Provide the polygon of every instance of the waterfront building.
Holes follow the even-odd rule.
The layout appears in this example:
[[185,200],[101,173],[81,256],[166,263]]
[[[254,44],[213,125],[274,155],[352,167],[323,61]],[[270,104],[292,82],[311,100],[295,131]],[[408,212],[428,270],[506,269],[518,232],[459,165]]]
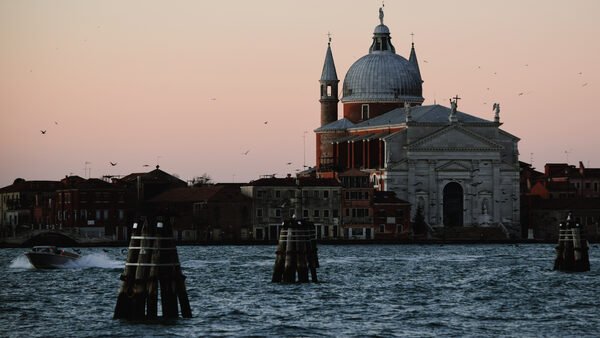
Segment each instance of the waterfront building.
[[68,230],[72,231],[80,237],[113,240],[127,240],[129,224],[126,219],[126,210],[125,189],[100,179],[93,178],[87,179],[77,176],[68,176],[60,181],[61,185],[55,192],[55,202],[52,207],[56,229]]
[[305,177],[294,178],[289,175],[284,178],[277,178],[273,176],[264,176],[241,187],[242,193],[252,199],[252,239],[277,241],[280,228],[284,220],[296,217],[304,219],[314,223],[316,231],[317,238],[340,238],[340,205],[341,183],[336,179]]
[[58,181],[27,181],[23,179],[16,179],[12,185],[4,187],[0,189],[0,237],[14,236],[18,234],[16,233],[29,231],[33,229],[54,227],[54,219],[51,212],[52,204],[56,189],[61,185]]
[[316,168],[319,177],[337,177],[347,171],[357,169],[367,173],[372,186],[379,191],[394,191],[397,197],[412,204],[411,217],[415,216],[417,210],[422,210],[425,223],[434,228],[497,227],[507,236],[520,236],[518,138],[500,128],[500,105],[496,103],[488,118],[465,113],[457,109],[460,97],[451,98],[449,107],[438,104],[424,105],[423,84],[414,43],[411,46],[408,59],[396,53],[389,28],[384,24],[384,12],[380,9],[380,24],[375,27],[372,42],[367,54],[356,61],[348,70],[343,82],[342,96],[343,116],[338,120],[338,79],[330,41],[327,48],[320,84],[321,126],[316,129]]
[[179,178],[169,174],[163,170],[157,165],[155,169],[148,172],[138,173],[132,173],[121,178],[117,179],[113,179],[113,183],[125,189],[126,193],[126,200],[128,208],[126,212],[128,224],[132,224],[139,221],[140,217],[153,215],[152,206],[147,202],[162,193],[171,189],[187,187],[187,183]]
[[374,220],[375,230],[375,239],[387,240],[400,239],[405,240],[414,238],[415,232],[411,225],[410,214],[411,207],[409,203],[396,197],[394,191],[375,191],[372,200]]
[[522,204],[524,225],[526,224],[527,238],[542,240],[557,240],[558,236],[557,225],[571,212],[576,222],[580,224],[588,239],[593,240],[600,238],[600,168],[586,168],[580,161],[578,166],[562,163],[545,163],[543,172],[537,172],[527,164],[522,164]]
[[169,222],[175,237],[179,241],[226,241],[231,242],[250,239],[249,235],[251,230],[250,221],[251,200],[240,192],[240,184],[208,184],[173,189],[163,192],[149,201],[158,217],[164,222]]

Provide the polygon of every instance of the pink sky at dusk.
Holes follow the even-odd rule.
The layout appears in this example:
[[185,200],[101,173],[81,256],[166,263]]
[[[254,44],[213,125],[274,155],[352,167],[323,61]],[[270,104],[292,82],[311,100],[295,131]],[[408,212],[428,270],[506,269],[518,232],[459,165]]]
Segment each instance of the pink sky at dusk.
[[[185,180],[207,173],[217,182],[248,182],[262,175],[276,173],[279,177],[315,163],[315,128],[319,127],[319,82],[327,45],[327,32],[332,32],[332,48],[340,84],[352,63],[368,52],[381,1],[310,0],[298,1],[2,1],[0,7],[0,186],[10,185],[17,176],[30,180],[58,180],[70,174],[95,177],[150,171],[154,165]],[[385,1],[385,23],[389,28],[397,53],[408,58],[412,32],[421,69],[425,104],[439,103],[447,106],[449,97],[460,95],[459,110],[487,119],[493,119],[492,103],[500,102],[503,129],[519,138],[520,159],[528,163],[533,156],[534,166],[541,170],[545,162],[565,162],[600,167],[600,112],[595,100],[600,93],[600,0],[552,1],[515,0],[503,1],[458,0],[393,1]]]

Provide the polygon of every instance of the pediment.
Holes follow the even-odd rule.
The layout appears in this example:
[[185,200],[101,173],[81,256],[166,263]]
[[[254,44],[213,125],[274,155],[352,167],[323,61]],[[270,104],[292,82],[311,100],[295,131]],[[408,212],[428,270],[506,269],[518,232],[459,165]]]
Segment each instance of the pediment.
[[415,151],[496,151],[503,149],[501,145],[492,141],[477,133],[457,125],[450,125],[413,142],[406,147],[409,151]]
[[471,171],[469,162],[464,161],[450,161],[446,163],[437,167],[435,171],[454,171],[452,172],[461,171]]

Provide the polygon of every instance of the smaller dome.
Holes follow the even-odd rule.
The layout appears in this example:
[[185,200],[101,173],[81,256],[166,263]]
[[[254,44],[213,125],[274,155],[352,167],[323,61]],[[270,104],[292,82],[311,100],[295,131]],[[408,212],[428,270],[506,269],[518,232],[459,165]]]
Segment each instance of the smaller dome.
[[377,26],[376,25],[374,32],[374,34],[390,34],[389,28],[385,25],[381,24]]

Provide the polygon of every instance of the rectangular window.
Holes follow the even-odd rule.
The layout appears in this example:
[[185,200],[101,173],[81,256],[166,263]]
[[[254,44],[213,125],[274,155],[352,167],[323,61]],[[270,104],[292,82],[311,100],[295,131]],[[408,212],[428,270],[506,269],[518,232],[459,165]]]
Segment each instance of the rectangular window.
[[304,218],[308,218],[309,216],[309,210],[305,209],[303,211],[303,216]]
[[277,190],[275,192],[275,198],[280,198],[281,196],[281,191]]
[[100,220],[101,218],[101,210],[96,210],[95,216],[96,214],[95,220]]
[[323,191],[323,197],[324,199],[328,199],[329,197],[329,192],[330,191],[327,190]]
[[275,217],[281,217],[281,209],[277,208],[276,210],[275,208]]
[[333,217],[335,218],[339,217],[339,210],[337,209],[333,209]]
[[313,217],[317,218],[320,217],[320,210],[316,209],[314,210],[313,211]]
[[314,199],[315,198],[319,198],[319,191],[314,191],[313,194]]
[[379,227],[379,232],[383,233],[384,231],[385,233],[385,226],[384,224],[380,224]]
[[369,119],[369,105],[367,104],[362,104],[361,109],[361,118],[362,120],[366,120]]
[[262,217],[263,215],[263,209],[261,208],[257,208],[256,211],[256,216],[258,217]]
[[123,209],[119,209],[118,212],[118,216],[119,220],[123,220],[124,218],[124,211]]
[[104,219],[107,220],[108,220],[109,216],[109,211],[110,210],[106,209],[104,211]]
[[329,218],[329,211],[330,210],[326,209],[324,210],[323,211],[323,217],[325,218]]

